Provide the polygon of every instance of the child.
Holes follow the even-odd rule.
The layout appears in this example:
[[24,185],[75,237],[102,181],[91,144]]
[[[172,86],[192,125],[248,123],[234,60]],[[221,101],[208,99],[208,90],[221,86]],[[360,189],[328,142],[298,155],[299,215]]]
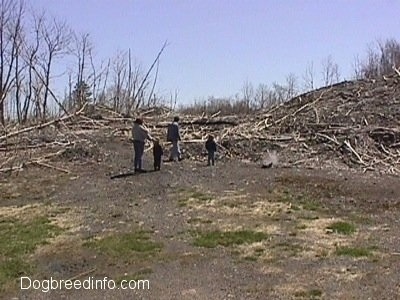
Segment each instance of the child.
[[205,147],[208,153],[208,164],[206,165],[210,166],[211,163],[214,167],[215,161],[215,153],[217,149],[217,146],[212,135],[209,135],[208,139],[205,144]]
[[161,161],[163,153],[163,149],[159,142],[159,140],[155,139],[154,138],[153,145],[153,149],[154,165],[154,169],[155,171],[160,170],[161,165]]

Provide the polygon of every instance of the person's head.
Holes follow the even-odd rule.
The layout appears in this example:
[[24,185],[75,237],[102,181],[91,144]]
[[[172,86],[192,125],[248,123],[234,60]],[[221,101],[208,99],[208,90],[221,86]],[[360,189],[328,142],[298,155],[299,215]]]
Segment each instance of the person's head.
[[208,140],[212,141],[213,139],[214,141],[214,136],[213,135],[209,135],[208,138]]
[[143,125],[143,120],[140,118],[135,118],[137,119],[133,122],[140,125]]
[[180,120],[178,116],[175,116],[173,120],[175,122],[179,122],[179,120]]
[[153,139],[153,144],[155,145],[159,145],[160,143],[161,142],[157,139]]

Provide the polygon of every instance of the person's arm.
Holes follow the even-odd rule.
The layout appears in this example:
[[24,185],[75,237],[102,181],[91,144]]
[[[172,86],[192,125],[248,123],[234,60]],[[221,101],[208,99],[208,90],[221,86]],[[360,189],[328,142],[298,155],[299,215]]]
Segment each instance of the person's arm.
[[179,124],[176,124],[176,133],[178,141],[182,140],[181,139],[180,132]]
[[151,141],[153,141],[153,137],[150,135],[149,131],[146,127],[142,126],[141,127],[146,138],[147,139]]

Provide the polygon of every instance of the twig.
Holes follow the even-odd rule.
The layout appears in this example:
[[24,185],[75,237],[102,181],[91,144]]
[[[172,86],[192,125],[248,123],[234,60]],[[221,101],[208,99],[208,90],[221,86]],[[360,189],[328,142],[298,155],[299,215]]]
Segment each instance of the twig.
[[98,268],[95,268],[91,269],[87,271],[80,273],[66,280],[69,281],[73,281],[83,276],[89,275],[90,274],[96,271],[97,269]]
[[395,71],[398,76],[400,76],[400,72],[394,65],[393,68],[394,72]]
[[338,141],[337,142],[336,138],[332,138],[327,135],[320,133],[316,133],[316,135],[324,138],[336,144],[336,145],[340,145]]
[[40,166],[46,167],[48,168],[57,170],[68,174],[71,173],[69,170],[58,167],[45,163],[41,161],[34,161],[33,164],[36,164]]
[[357,158],[361,164],[366,165],[366,164],[361,157],[354,149],[351,145],[349,141],[345,140],[347,141],[344,141],[344,143],[349,149]]
[[41,129],[56,123],[68,120],[82,113],[87,103],[80,109],[80,110],[73,114],[62,117],[45,123],[36,125],[34,126],[25,128],[0,136],[0,141],[2,141],[20,134],[32,131],[36,129]]

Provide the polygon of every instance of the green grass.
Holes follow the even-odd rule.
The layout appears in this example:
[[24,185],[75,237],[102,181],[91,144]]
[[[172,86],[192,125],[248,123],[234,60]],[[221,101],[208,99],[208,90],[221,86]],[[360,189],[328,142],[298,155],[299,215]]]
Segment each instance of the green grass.
[[367,257],[372,255],[371,249],[367,248],[349,247],[337,247],[335,253],[339,256],[347,256],[356,258],[359,257]]
[[309,197],[307,194],[295,192],[285,188],[286,189],[278,189],[274,191],[276,201],[286,203],[291,203],[291,208],[296,211],[303,209],[306,210],[312,211],[316,211],[321,209],[321,205],[317,202]]
[[253,262],[258,260],[258,257],[256,256],[245,256],[243,259],[247,261],[252,261]]
[[305,224],[300,224],[296,226],[296,229],[301,230],[307,229],[307,225]]
[[277,249],[280,256],[281,254],[285,256],[286,256],[287,253],[290,256],[295,256],[300,252],[303,250],[302,246],[296,243],[292,243],[288,241],[285,241],[275,244],[273,247]]
[[217,247],[219,245],[226,247],[234,245],[248,244],[261,241],[267,239],[268,235],[264,233],[247,230],[241,231],[230,231],[224,232],[220,231],[204,232],[199,232],[195,233],[194,245],[197,246],[211,248]]
[[137,281],[139,280],[148,279],[145,277],[154,272],[153,271],[151,268],[146,268],[141,270],[140,270],[132,274],[129,274],[121,276],[116,279],[116,283],[119,284],[124,280],[125,280],[128,282],[131,280]]
[[315,299],[320,299],[322,295],[322,291],[318,289],[310,289],[312,290],[301,291],[295,292],[294,296],[297,298]]
[[31,273],[33,268],[28,258],[28,255],[34,252],[38,246],[42,245],[47,243],[47,239],[55,236],[61,233],[62,230],[59,227],[52,225],[47,217],[40,216],[30,220],[4,219],[0,221],[0,291],[9,282],[14,280],[23,275],[27,275]]
[[307,212],[305,212],[300,214],[299,214],[298,218],[300,219],[307,220],[318,220],[319,218],[319,216],[314,214],[311,214]]
[[300,201],[301,204],[303,209],[312,211],[316,211],[321,208],[320,207],[319,203],[316,202],[309,199],[302,199],[304,200]]
[[212,222],[212,220],[200,218],[201,217],[194,217],[196,218],[191,218],[187,220],[187,223],[190,224],[195,224],[193,223],[202,224],[211,224]]
[[343,195],[343,191],[340,187],[340,185],[337,181],[333,180],[324,179],[298,175],[292,176],[281,176],[276,178],[276,180],[279,185],[287,188],[288,187],[294,189],[299,189],[317,198],[323,197],[324,198],[331,198],[336,197],[339,195]]
[[85,243],[84,242],[84,246],[94,249],[100,252],[113,257],[122,258],[129,258],[129,256],[137,254],[141,254],[145,256],[150,256],[158,252],[162,249],[162,244],[154,242],[149,236],[149,232],[142,231],[120,234],[111,235],[98,240],[92,240]]
[[190,201],[203,202],[207,202],[211,200],[213,200],[212,199],[211,195],[195,190],[192,189],[188,190],[182,190],[182,188],[179,192],[178,206],[180,207],[184,207],[188,205]]
[[328,226],[327,229],[329,229],[336,233],[345,235],[349,235],[353,234],[356,230],[356,227],[352,224],[347,222],[339,221],[337,222],[335,222]]
[[193,198],[200,201],[208,201],[212,200],[212,197],[209,195],[201,192],[195,191],[194,191],[188,195],[190,196],[188,197]]

